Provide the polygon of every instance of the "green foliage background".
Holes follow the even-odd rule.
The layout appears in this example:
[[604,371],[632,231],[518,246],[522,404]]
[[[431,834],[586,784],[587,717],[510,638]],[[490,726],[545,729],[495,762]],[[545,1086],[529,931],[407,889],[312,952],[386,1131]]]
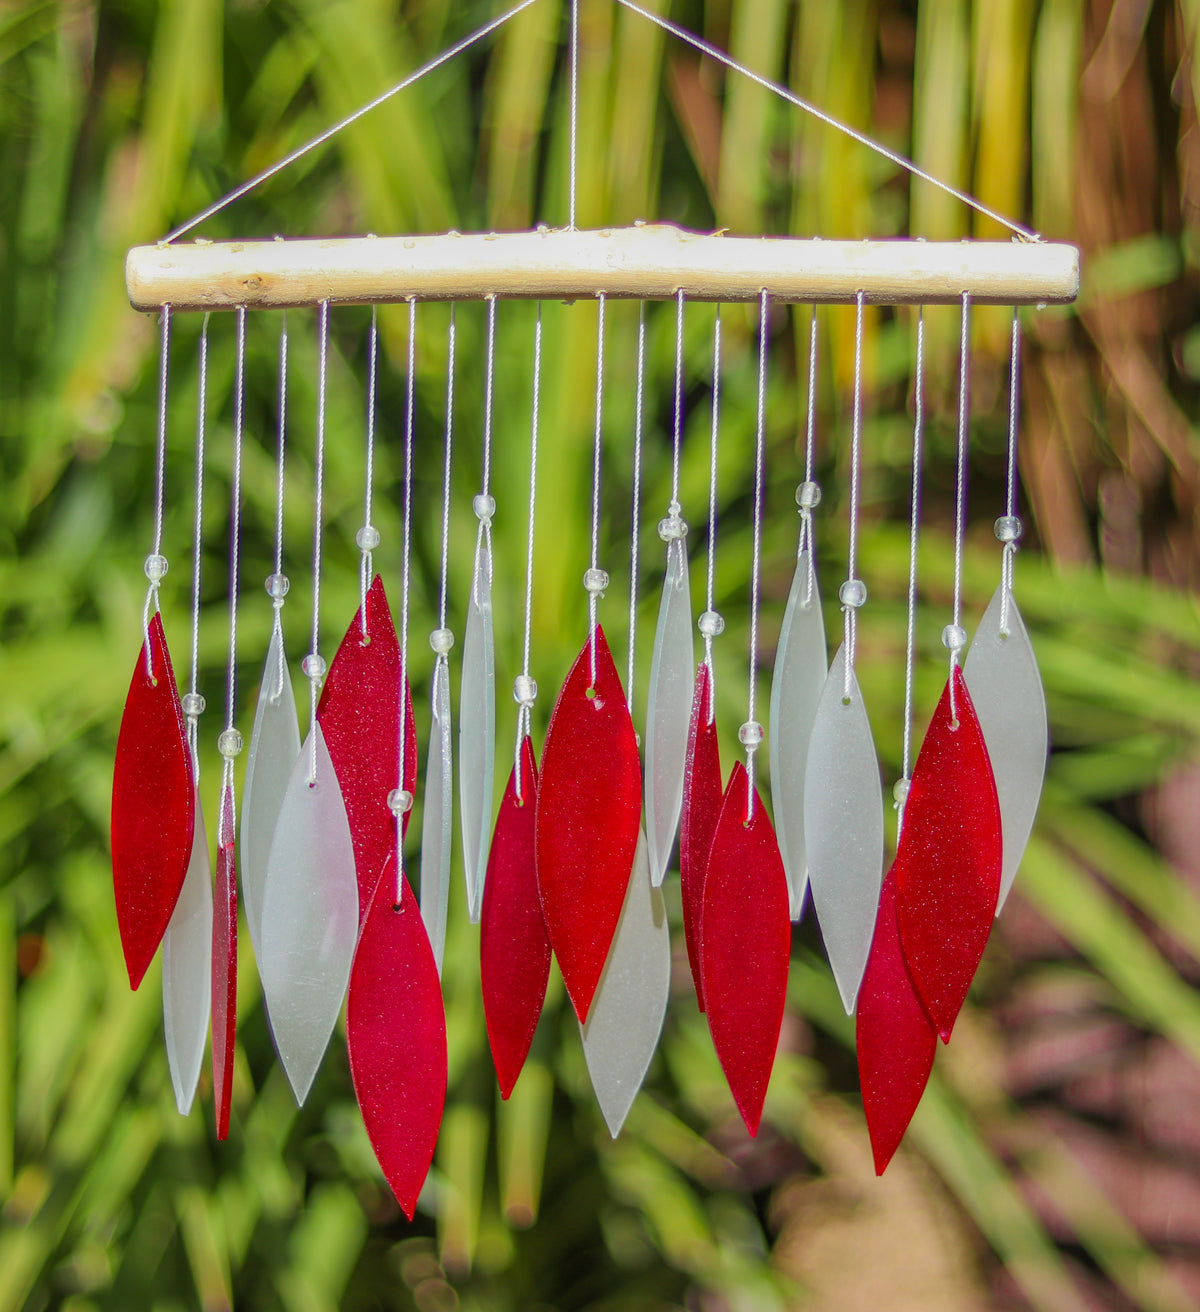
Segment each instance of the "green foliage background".
[[[33,2],[0,4],[0,834],[6,854],[0,912],[0,1309],[439,1309],[1200,1308],[1200,1077],[1197,620],[1200,329],[1194,329],[1199,191],[1195,1],[1023,0],[674,0],[669,15],[1005,213],[1084,246],[1086,283],[1078,310],[1027,315],[1022,450],[1027,546],[1017,561],[1017,593],[1043,667],[1055,746],[1038,828],[973,995],[893,1168],[874,1181],[857,1092],[851,1037],[810,921],[796,933],[789,1012],[760,1138],[742,1132],[681,964],[659,1055],[620,1139],[608,1141],[557,981],[529,1065],[508,1105],[496,1095],[478,999],[477,944],[456,885],[445,974],[451,1086],[432,1182],[414,1226],[405,1225],[379,1177],[354,1106],[340,1037],[302,1111],[274,1062],[245,935],[232,1132],[214,1143],[207,1082],[189,1119],[176,1116],[161,1045],[157,974],[130,995],[116,937],[106,851],[112,746],[139,634],[152,502],[156,327],[127,308],[121,260],[499,11],[473,0]],[[690,52],[608,0],[581,0],[579,225],[662,218],[701,228],[846,236],[1002,236],[946,197]],[[447,66],[207,225],[207,237],[525,227],[566,221],[565,11],[540,0],[490,43]],[[588,464],[595,362],[595,308],[547,305],[533,647],[542,721],[585,629]],[[867,323],[862,570],[873,597],[861,621],[860,672],[888,782],[899,774],[913,320],[880,312]],[[754,373],[752,314],[725,310],[717,602],[730,621],[717,655],[725,761],[745,708]],[[338,311],[332,367],[322,648],[330,651],[355,609],[362,488],[365,312]],[[495,468],[500,686],[519,661],[533,306],[500,307]],[[956,316],[930,311],[930,444],[921,561],[917,733],[945,676],[937,637],[948,616]],[[270,570],[278,315],[251,323],[239,719],[247,732],[271,611],[256,582]],[[794,555],[807,310],[772,320],[761,701]],[[422,738],[437,578],[447,310],[421,308],[412,645]],[[977,620],[999,576],[990,522],[1002,505],[1008,316],[981,310],[974,319],[975,414],[966,614]],[[200,683],[209,698],[204,787],[213,786],[224,644],[233,324],[214,317]],[[612,588],[601,615],[615,647],[625,641],[636,307],[618,304],[609,317],[604,523]],[[185,675],[198,322],[179,317],[172,356],[164,616],[181,678]],[[823,587],[832,598],[844,557],[853,319],[823,312],[819,442]],[[286,520],[291,656],[308,626],[315,379],[311,318],[295,313]],[[637,704],[641,705],[661,566],[653,529],[669,491],[673,311],[652,308]],[[482,311],[461,306],[450,623],[461,628],[480,468]],[[376,559],[398,611],[400,444],[406,311],[384,311]],[[682,482],[698,581],[705,539],[712,307],[687,311],[688,410]]]

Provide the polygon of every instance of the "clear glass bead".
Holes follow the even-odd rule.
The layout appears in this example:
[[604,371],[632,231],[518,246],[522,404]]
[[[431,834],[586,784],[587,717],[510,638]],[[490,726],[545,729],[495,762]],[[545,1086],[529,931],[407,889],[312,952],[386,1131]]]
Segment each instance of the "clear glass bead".
[[148,580],[152,583],[158,583],[168,573],[168,563],[167,558],[159,554],[149,554],[144,561],[144,572]]
[[593,566],[585,572],[583,580],[584,586],[589,593],[598,595],[603,594],[609,585],[609,576],[607,571]]
[[819,505],[822,497],[822,491],[819,484],[813,481],[805,481],[798,485],[795,494],[796,503],[801,509],[810,510]]
[[371,551],[378,547],[380,542],[380,534],[377,528],[371,525],[365,525],[356,532],[355,541],[360,550],[364,552]]
[[217,741],[218,751],[223,758],[231,760],[237,757],[243,749],[244,742],[242,734],[236,729],[228,728],[221,732]]
[[685,537],[688,531],[688,524],[677,514],[672,514],[659,521],[657,528],[658,534],[662,541],[667,542]]
[[839,591],[839,598],[842,606],[852,608],[858,608],[864,605],[867,599],[867,587],[860,579],[849,579],[841,584]]
[[271,598],[278,601],[286,597],[290,587],[290,579],[283,573],[273,573],[265,580],[265,589]]
[[202,714],[206,708],[206,700],[203,695],[195,692],[187,692],[181,699],[181,708],[188,717],[196,717]]
[[474,515],[483,523],[489,523],[494,515],[496,507],[495,499],[489,494],[480,493],[473,498],[472,507]]
[[698,623],[699,632],[706,638],[716,637],[723,633],[725,626],[724,617],[718,612],[711,610],[706,610],[699,616]]
[[893,792],[893,796],[894,802],[897,807],[902,807],[905,803],[909,794],[910,788],[910,780],[905,778],[901,778],[894,783]]
[[432,649],[438,655],[448,654],[454,646],[455,638],[453,631],[448,628],[440,627],[430,633],[429,641]]
[[538,688],[536,680],[527,674],[521,674],[514,679],[513,688],[514,699],[520,706],[532,706],[537,696]]
[[413,796],[411,792],[405,789],[392,789],[387,796],[387,805],[394,815],[398,817],[408,813],[413,805]]
[[738,737],[742,745],[748,748],[757,748],[762,742],[764,735],[763,727],[758,721],[750,720],[739,726]]
[[997,539],[1003,543],[1017,542],[1023,534],[1023,524],[1019,517],[1014,515],[1007,515],[996,519],[994,526],[994,532]]
[[956,624],[951,624],[944,627],[941,637],[943,645],[952,652],[959,652],[966,646],[968,638],[967,632],[963,626]]
[[310,679],[322,679],[327,672],[327,664],[323,657],[316,653],[310,653],[303,658],[301,665],[303,673]]

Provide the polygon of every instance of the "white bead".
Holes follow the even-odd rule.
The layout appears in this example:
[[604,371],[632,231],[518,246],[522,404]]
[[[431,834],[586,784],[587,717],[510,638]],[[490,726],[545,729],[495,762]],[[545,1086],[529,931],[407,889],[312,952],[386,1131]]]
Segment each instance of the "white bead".
[[756,748],[761,744],[764,735],[762,726],[759,722],[751,720],[742,724],[738,731],[739,741],[747,748]]
[[392,789],[387,796],[387,805],[394,815],[398,817],[408,813],[413,805],[413,794],[405,789]]
[[583,581],[585,589],[592,594],[602,595],[609,585],[609,576],[606,570],[593,567],[585,572]]
[[667,542],[685,537],[688,531],[688,525],[678,514],[673,514],[659,521],[657,528],[660,539]]
[[275,600],[282,600],[288,593],[290,586],[290,581],[286,575],[281,573],[273,573],[266,578],[265,588],[269,596]]
[[514,700],[521,706],[532,706],[537,696],[538,688],[536,680],[524,673],[514,678],[513,689]]
[[842,606],[852,608],[858,608],[865,604],[867,597],[867,587],[860,579],[848,579],[841,586],[839,590],[839,598]]
[[941,637],[944,646],[952,652],[959,652],[966,646],[968,638],[967,632],[963,626],[956,624],[949,624],[943,629]]
[[447,654],[452,650],[455,640],[454,633],[448,628],[442,627],[432,631],[429,639],[432,650],[439,655]]
[[220,755],[230,761],[240,754],[243,748],[243,737],[237,729],[226,729],[218,736],[217,747]]
[[707,638],[719,636],[724,631],[725,625],[724,617],[718,612],[707,610],[700,615],[698,622],[698,627],[701,634]]
[[203,713],[206,707],[206,700],[203,695],[193,692],[187,692],[181,699],[181,706],[184,713],[190,717],[196,717]]
[[323,657],[316,653],[310,653],[303,658],[301,665],[303,673],[310,679],[322,679],[327,671],[327,666]]
[[821,502],[822,492],[820,486],[816,482],[806,481],[798,485],[795,495],[797,505],[802,509],[812,510]]
[[901,777],[894,785],[893,790],[894,803],[898,807],[902,807],[905,803],[909,794],[910,788],[910,780]]
[[160,554],[151,554],[146,557],[144,564],[144,571],[146,576],[151,583],[158,583],[168,573],[168,560]]
[[1017,542],[1023,534],[1023,524],[1019,517],[1012,515],[1007,515],[996,519],[994,526],[994,532],[997,539],[1003,543]]
[[489,494],[479,493],[473,499],[472,506],[473,512],[482,523],[489,523],[495,512],[496,506],[495,499]]
[[364,552],[371,551],[378,547],[380,542],[380,535],[378,529],[370,525],[365,525],[356,532],[355,541],[360,550]]

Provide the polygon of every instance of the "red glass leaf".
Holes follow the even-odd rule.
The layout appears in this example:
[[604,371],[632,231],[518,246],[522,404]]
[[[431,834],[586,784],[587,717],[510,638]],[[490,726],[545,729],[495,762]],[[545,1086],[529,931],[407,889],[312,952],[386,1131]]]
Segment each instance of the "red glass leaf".
[[540,904],[534,856],[535,812],[539,784],[531,739],[526,735],[521,744],[521,801],[517,798],[515,766],[502,799],[489,852],[483,898],[480,945],[482,994],[488,1035],[502,1097],[507,1100],[523,1067],[543,1005],[549,973],[551,951]]
[[863,1101],[877,1175],[883,1174],[904,1134],[926,1087],[934,1057],[937,1035],[915,991],[901,945],[896,903],[896,881],[893,869],[884,879],[872,945],[857,1000],[856,1026],[858,1062]]
[[120,726],[114,766],[111,823],[114,890],[118,925],[131,987],[137,990],[166,930],[186,875],[193,836],[195,797],[184,719],[160,617],[156,612],[149,625],[148,647],[144,642],[134,670]]
[[[641,777],[636,738],[621,683],[601,627],[597,625],[562,687],[550,721],[544,749],[536,813],[536,866],[545,924],[577,1016],[583,1023],[602,973],[621,912],[637,846],[641,808]],[[592,688],[590,644],[595,643],[596,680]]]
[[703,888],[701,950],[703,994],[714,1045],[737,1106],[751,1135],[756,1135],[778,1042],[786,998],[791,932],[787,879],[773,828],[757,792],[751,820],[746,824],[750,780],[743,762],[734,765],[714,834]]
[[697,671],[690,722],[685,770],[680,839],[681,896],[687,953],[700,1010],[705,1011],[700,963],[701,919],[704,879],[713,835],[722,806],[723,790],[716,726],[711,713],[712,684],[710,666],[702,662]]
[[351,1074],[361,1113],[380,1167],[406,1216],[411,1220],[433,1156],[444,1106],[447,1078],[447,1050],[444,1008],[437,968],[416,900],[406,880],[402,880],[401,905],[395,906],[395,853],[389,853],[365,918],[350,978],[347,1009],[347,1041]]
[[214,1104],[218,1141],[227,1139],[230,1110],[236,1021],[237,956],[237,898],[233,785],[229,783],[222,791],[218,831],[217,862],[213,925],[212,986],[212,1056]]
[[[899,929],[907,963],[919,997],[942,1040],[947,1041],[985,948],[998,901],[1002,851],[1000,817],[994,778],[983,735],[961,672],[956,665],[937,706],[917,760],[906,802],[894,866]],[[959,724],[953,728],[950,696],[952,685]]]
[[[318,717],[344,799],[354,847],[359,893],[360,921],[364,916],[385,860],[395,846],[395,818],[387,804],[387,796],[396,787],[399,735],[400,648],[381,578],[377,574],[366,596],[368,641],[363,638],[361,606],[352,621],[331,663],[318,706]],[[417,741],[410,689],[405,681],[405,789],[415,794],[417,774]],[[402,828],[406,832],[411,811],[404,816]]]

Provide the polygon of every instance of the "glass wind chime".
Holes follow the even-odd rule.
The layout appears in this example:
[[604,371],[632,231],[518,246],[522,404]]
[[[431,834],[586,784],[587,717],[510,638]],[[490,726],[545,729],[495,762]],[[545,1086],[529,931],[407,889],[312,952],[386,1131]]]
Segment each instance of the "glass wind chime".
[[[668,1003],[671,947],[662,889],[677,849],[685,943],[696,994],[737,1107],[752,1135],[759,1125],[785,1008],[792,926],[810,896],[841,999],[856,1021],[864,1107],[878,1171],[886,1168],[924,1091],[939,1036],[947,1042],[1032,827],[1048,745],[1038,668],[1011,589],[1016,545],[1019,320],[1013,315],[1007,495],[995,532],[1002,546],[1000,583],[970,642],[962,604],[972,305],[1067,302],[1078,290],[1078,252],[1017,231],[1017,243],[835,242],[705,236],[658,224],[588,233],[571,226],[531,233],[192,245],[174,239],[261,180],[260,176],[158,245],[131,251],[127,278],[134,307],[159,312],[161,333],[154,528],[142,638],[116,748],[111,832],[117,917],[131,984],[137,989],[161,943],[166,1047],[179,1110],[190,1110],[210,1027],[217,1137],[228,1134],[235,1028],[238,886],[277,1051],[298,1102],[308,1095],[344,1002],[350,1073],[385,1178],[411,1218],[434,1151],[446,1093],[446,1039],[441,984],[456,803],[470,919],[478,924],[485,1023],[502,1096],[511,1094],[529,1050],[555,957],[580,1026],[582,1046],[606,1123],[617,1135],[653,1056]],[[869,718],[856,675],[857,614],[868,598],[857,560],[865,306],[957,303],[961,314],[953,605],[944,633],[948,681],[910,772],[924,382],[924,314],[917,312],[905,727],[898,850],[885,872],[883,788]],[[597,325],[589,560],[581,561],[580,652],[560,687],[538,763],[531,715],[538,694],[531,645],[542,347],[541,309],[533,336],[523,658],[512,684],[518,715],[506,788],[495,806],[496,674],[492,627],[492,442],[497,324],[506,297],[594,300]],[[179,696],[160,613],[171,326],[179,311],[232,309],[235,329],[228,653],[215,881],[198,791],[200,559],[207,425],[208,313],[200,337],[189,691]],[[265,581],[274,616],[239,801],[234,766],[243,749],[236,673],[247,318],[252,309],[313,308],[317,342],[311,641],[299,667],[309,685],[308,732],[302,742],[284,631],[283,498],[289,363],[287,320],[279,339],[276,544]],[[330,321],[334,305],[405,302],[408,317],[398,629],[373,560],[381,538],[372,521],[379,337],[373,312],[368,338],[366,466],[359,607],[328,667],[321,651],[322,508]],[[481,487],[471,505],[478,524],[461,650],[457,741],[453,731],[448,558],[457,350],[454,309],[447,344],[440,585],[423,778],[408,674],[419,304],[428,299],[486,301]],[[720,302],[753,303],[758,320],[747,714],[737,733],[744,753],[724,775],[717,742],[714,645],[725,625],[714,604],[722,354]],[[780,631],[765,729],[756,706],[770,312],[773,303],[813,303],[796,567]],[[855,307],[855,374],[850,430],[849,533],[840,643],[830,660],[816,569],[820,488],[815,479],[818,301]],[[600,553],[609,302],[639,298],[628,665],[624,684],[601,621],[609,580]],[[633,717],[647,299],[674,303],[672,494],[657,528],[666,558],[641,739]],[[679,473],[684,423],[684,323],[688,300],[715,301],[705,604],[693,606]],[[410,884],[405,835],[418,791],[423,798],[418,901]],[[618,1],[742,73],[726,54],[625,0]],[[486,36],[534,0],[525,0],[401,84]],[[774,825],[759,789],[769,781]]]

